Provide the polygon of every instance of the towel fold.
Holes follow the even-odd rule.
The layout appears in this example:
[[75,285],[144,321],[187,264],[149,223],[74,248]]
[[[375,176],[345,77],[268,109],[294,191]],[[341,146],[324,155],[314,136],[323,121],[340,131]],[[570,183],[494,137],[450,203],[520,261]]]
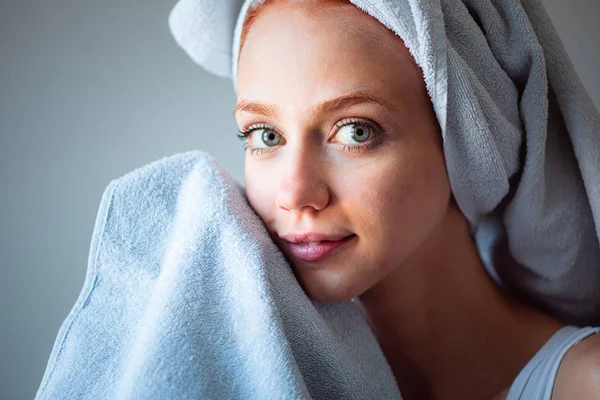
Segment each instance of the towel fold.
[[[401,38],[421,69],[442,132],[445,158],[452,192],[461,210],[468,219],[485,266],[497,282],[567,323],[582,325],[600,325],[600,116],[579,78],[540,0],[350,0],[354,5],[375,18]],[[242,24],[249,8],[262,0],[180,0],[170,14],[169,25],[176,41],[198,63],[212,72],[235,79]]]
[[59,330],[36,399],[352,399],[401,399],[395,379],[378,344],[354,300],[341,303],[320,303],[307,297],[286,260],[268,234],[260,219],[249,206],[242,187],[207,154],[200,151],[189,151],[156,161],[110,182],[102,196],[92,237],[85,283],[76,303]]
[[[110,182],[102,196],[92,236],[86,278],[79,297],[58,332],[36,399],[79,398],[137,399],[216,398],[238,399],[309,398],[392,399],[401,397],[394,376],[376,340],[354,301],[325,304],[309,299],[260,220],[248,204],[243,189],[204,152],[192,151],[161,159]],[[566,322],[581,325],[600,325],[600,116],[583,87],[540,0],[350,0],[356,6],[399,35],[419,65],[442,132],[446,162],[453,195],[470,224],[486,269],[504,286]],[[197,63],[214,73],[235,79],[241,26],[252,0],[179,0],[168,18],[175,39]]]

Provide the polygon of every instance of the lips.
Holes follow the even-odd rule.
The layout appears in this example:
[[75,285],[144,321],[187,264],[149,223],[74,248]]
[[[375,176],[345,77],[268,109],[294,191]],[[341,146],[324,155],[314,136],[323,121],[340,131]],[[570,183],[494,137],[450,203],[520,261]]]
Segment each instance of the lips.
[[343,246],[354,238],[355,234],[345,236],[341,235],[329,235],[314,233],[309,233],[305,234],[285,235],[281,237],[284,241],[285,245],[292,255],[300,259],[306,261],[317,261],[329,255],[335,250]]
[[352,234],[328,234],[316,232],[308,232],[304,233],[293,233],[279,236],[288,242],[295,243],[312,243],[324,241],[338,241],[344,239]]

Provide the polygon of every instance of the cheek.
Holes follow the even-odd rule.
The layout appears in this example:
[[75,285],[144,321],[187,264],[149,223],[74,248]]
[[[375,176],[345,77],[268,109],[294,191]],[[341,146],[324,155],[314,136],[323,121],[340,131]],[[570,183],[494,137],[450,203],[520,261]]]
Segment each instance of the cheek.
[[353,174],[353,179],[348,181],[340,194],[340,198],[351,199],[353,215],[361,219],[362,223],[371,230],[379,231],[389,225],[394,225],[399,215],[410,212],[409,208],[419,200],[415,198],[419,191],[419,180],[416,171],[414,158],[409,155],[404,155],[402,149],[400,148],[382,155],[376,161],[360,168],[358,173]]
[[445,171],[438,161],[433,159],[429,153],[420,151],[417,145],[410,152],[397,149],[394,156],[381,160],[369,171],[346,190],[348,198],[352,198],[354,221],[358,234],[363,236],[367,258],[379,265],[384,270],[396,267],[423,243],[432,229],[443,217],[448,189],[444,186],[443,175]]
[[256,213],[267,225],[272,219],[274,200],[274,194],[275,188],[274,181],[275,177],[266,173],[261,172],[260,168],[256,168],[250,165],[246,161],[245,174],[245,183],[246,193],[249,203]]
[[399,166],[399,171],[390,173],[389,184],[382,188],[377,197],[386,202],[381,221],[382,246],[386,246],[388,254],[399,260],[405,260],[430,237],[431,232],[440,224],[444,217],[450,196],[450,191],[442,158],[428,148],[427,151],[415,151],[411,154],[412,160]]

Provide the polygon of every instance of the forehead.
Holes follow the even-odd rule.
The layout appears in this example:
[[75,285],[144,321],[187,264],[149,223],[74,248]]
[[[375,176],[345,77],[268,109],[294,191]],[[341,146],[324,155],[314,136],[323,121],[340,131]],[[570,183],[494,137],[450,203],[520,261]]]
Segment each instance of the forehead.
[[324,5],[316,6],[302,2],[284,2],[267,6],[261,11],[252,24],[240,53],[238,69],[238,98],[272,102],[282,101],[317,102],[348,92],[359,90],[373,91],[385,96],[406,96],[425,85],[420,71],[401,39],[376,20],[352,5]]

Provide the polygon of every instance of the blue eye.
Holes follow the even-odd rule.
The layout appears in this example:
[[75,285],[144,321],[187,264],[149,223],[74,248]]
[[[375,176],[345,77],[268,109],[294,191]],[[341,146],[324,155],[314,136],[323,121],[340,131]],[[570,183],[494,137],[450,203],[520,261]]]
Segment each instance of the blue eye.
[[[356,118],[347,118],[336,123],[337,131],[335,137],[343,146],[344,151],[353,153],[373,150],[381,141],[384,131],[379,124],[372,120]],[[282,135],[275,131],[275,129],[266,125],[260,124],[251,126],[239,132],[238,137],[245,141],[244,149],[252,154],[258,155],[271,152],[273,148],[279,145],[282,141]]]
[[365,142],[375,135],[374,130],[371,126],[363,123],[350,123],[343,126],[339,129],[338,134],[339,139],[342,144],[352,145],[352,144]]
[[269,151],[269,149],[276,146],[280,143],[282,138],[280,134],[275,131],[274,129],[262,124],[258,125],[254,125],[240,131],[237,136],[241,139],[245,141],[244,146],[244,150],[250,152],[250,154],[261,154]]
[[359,118],[346,118],[335,124],[338,129],[336,135],[337,141],[343,144],[344,151],[351,153],[356,153],[366,151],[370,151],[376,148],[382,141],[384,137],[384,129],[376,122],[372,120]]
[[251,131],[251,140],[253,147],[257,148],[261,148],[265,146],[270,147],[275,146],[281,142],[281,136],[277,133],[271,130],[262,128],[256,128]]

